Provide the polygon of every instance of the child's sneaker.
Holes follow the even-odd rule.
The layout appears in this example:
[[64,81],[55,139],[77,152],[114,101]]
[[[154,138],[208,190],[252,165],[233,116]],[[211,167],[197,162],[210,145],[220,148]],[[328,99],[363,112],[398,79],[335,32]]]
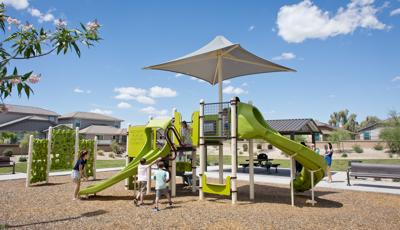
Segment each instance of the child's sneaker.
[[168,204],[167,203],[167,208],[172,208],[173,206],[172,207],[172,202]]
[[139,207],[137,199],[134,199],[133,201],[135,206],[138,207]]
[[154,211],[152,212],[159,212],[160,211],[158,207],[154,207],[152,210]]

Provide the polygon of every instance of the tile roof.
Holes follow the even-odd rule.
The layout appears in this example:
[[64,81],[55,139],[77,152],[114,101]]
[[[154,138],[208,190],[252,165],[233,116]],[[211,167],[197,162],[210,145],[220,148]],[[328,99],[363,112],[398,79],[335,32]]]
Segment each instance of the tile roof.
[[57,113],[50,110],[45,109],[37,107],[29,106],[17,105],[9,104],[4,105],[7,107],[8,111],[8,113],[18,113],[35,115],[39,115],[56,116],[60,116]]
[[65,114],[58,118],[61,119],[77,118],[81,119],[94,120],[113,121],[123,121],[123,120],[106,115],[101,114],[97,113],[89,112],[74,112],[66,114]]
[[320,129],[318,127],[314,121],[313,119],[283,119],[279,120],[266,120],[266,121],[270,126],[270,127],[274,129],[282,134],[301,133],[310,133],[312,132],[317,133],[321,133]]
[[97,125],[91,125],[79,131],[80,134],[85,134],[104,135],[122,135],[127,134],[123,132],[123,129],[116,128],[111,126]]
[[43,121],[47,121],[51,122],[47,119],[42,117],[36,116],[27,116],[20,118],[1,124],[0,123],[0,128],[1,128],[14,124],[27,120]]

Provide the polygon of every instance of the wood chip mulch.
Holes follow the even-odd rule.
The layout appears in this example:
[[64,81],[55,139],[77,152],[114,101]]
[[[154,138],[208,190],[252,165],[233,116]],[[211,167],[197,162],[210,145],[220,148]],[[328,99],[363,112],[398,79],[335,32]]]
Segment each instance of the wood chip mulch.
[[[400,196],[375,193],[334,190],[318,188],[316,194],[318,203],[313,207],[305,202],[309,198],[310,192],[296,196],[296,207],[290,207],[290,191],[288,187],[275,185],[259,184],[255,186],[256,201],[251,203],[248,199],[248,186],[245,181],[239,182],[238,205],[232,206],[229,198],[206,194],[206,201],[198,201],[198,196],[182,186],[178,186],[173,208],[166,209],[166,200],[164,199],[159,213],[152,212],[154,194],[146,197],[147,206],[135,207],[132,201],[133,192],[125,190],[123,181],[86,200],[72,201],[73,185],[69,176],[51,177],[51,184],[34,186],[29,188],[25,188],[25,180],[0,181],[0,229],[171,229],[318,229],[400,229]],[[113,172],[99,173],[100,179],[108,178]],[[82,187],[89,185],[94,182],[83,182]]]

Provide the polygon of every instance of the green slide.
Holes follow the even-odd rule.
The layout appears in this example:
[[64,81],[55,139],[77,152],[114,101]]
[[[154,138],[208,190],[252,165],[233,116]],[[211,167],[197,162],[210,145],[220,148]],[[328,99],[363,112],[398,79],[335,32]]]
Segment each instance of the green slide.
[[308,170],[316,171],[314,174],[314,185],[316,185],[324,176],[326,169],[326,164],[324,158],[315,152],[308,148],[279,134],[278,132],[274,130],[267,124],[259,110],[255,107],[251,105],[239,102],[237,107],[238,119],[238,134],[239,138],[250,139],[263,139],[284,152],[289,155],[294,156],[294,159],[304,166],[302,172],[294,179],[293,183],[295,191],[302,192],[311,189],[311,175]]
[[144,146],[140,152],[135,159],[131,162],[121,171],[115,175],[108,179],[97,184],[89,186],[78,193],[81,195],[88,195],[97,193],[125,179],[129,177],[137,174],[137,170],[139,163],[140,159],[145,158],[147,162],[145,164],[150,164],[156,161],[160,157],[165,157],[169,155],[170,151],[170,146],[168,142],[160,149],[151,149],[152,142],[151,137],[152,128],[161,128],[165,129],[170,124],[170,120],[151,120],[145,129],[146,135],[146,142]]

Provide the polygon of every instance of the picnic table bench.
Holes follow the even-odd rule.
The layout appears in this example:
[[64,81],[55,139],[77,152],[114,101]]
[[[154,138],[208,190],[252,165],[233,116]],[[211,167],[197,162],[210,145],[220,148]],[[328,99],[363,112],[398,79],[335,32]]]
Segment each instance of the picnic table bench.
[[[259,167],[264,167],[266,168],[268,173],[270,173],[270,167],[275,168],[275,173],[279,172],[278,171],[278,166],[279,168],[280,164],[272,163],[273,159],[268,158],[268,157],[266,154],[262,153],[263,154],[259,154],[256,159],[252,160],[254,161],[254,166]],[[243,170],[244,171],[248,166],[249,168],[249,163],[241,163],[240,166],[242,166]],[[249,160],[247,159],[246,161],[248,162]]]
[[15,174],[15,162],[10,159],[10,157],[6,156],[0,156],[0,167],[13,167],[13,174]]
[[351,187],[350,181],[350,177],[354,177],[356,180],[358,177],[362,178],[362,177],[366,178],[395,179],[400,179],[400,165],[390,164],[373,164],[369,163],[351,162],[350,166],[347,171],[347,185]]

